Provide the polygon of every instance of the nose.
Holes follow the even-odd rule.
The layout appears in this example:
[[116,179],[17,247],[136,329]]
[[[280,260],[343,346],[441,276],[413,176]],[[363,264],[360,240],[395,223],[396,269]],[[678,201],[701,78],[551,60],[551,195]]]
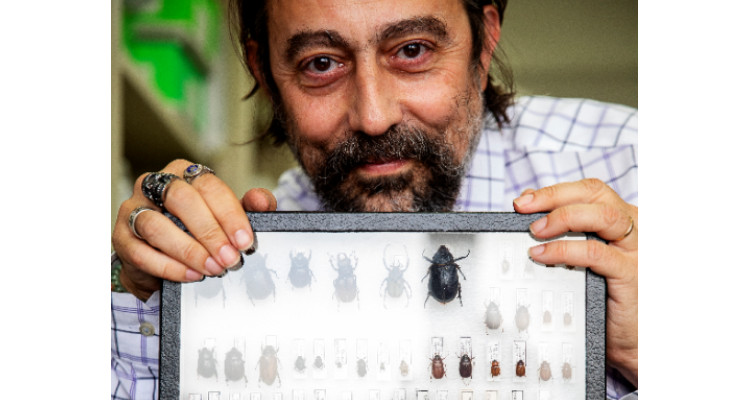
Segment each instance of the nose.
[[383,135],[392,126],[400,122],[402,118],[402,113],[398,98],[398,93],[391,84],[387,71],[382,71],[377,67],[377,62],[373,61],[359,66],[355,74],[355,78],[352,102],[352,107],[349,114],[350,127],[355,131],[359,131],[371,136]]

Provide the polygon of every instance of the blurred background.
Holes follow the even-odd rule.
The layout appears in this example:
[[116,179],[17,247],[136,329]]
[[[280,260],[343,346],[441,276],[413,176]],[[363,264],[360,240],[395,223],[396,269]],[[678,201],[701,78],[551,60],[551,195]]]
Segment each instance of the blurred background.
[[[252,86],[230,38],[226,16],[226,0],[112,0],[111,61],[111,216],[113,224],[120,203],[131,195],[134,181],[141,173],[160,170],[172,159],[183,158],[211,166],[240,197],[250,187],[275,188],[279,174],[295,164],[287,149],[274,147],[267,142],[251,141],[268,120],[268,112],[264,105],[252,99],[242,100]],[[575,1],[541,0],[528,1],[514,0],[509,2],[502,31],[501,46],[512,69],[519,95],[535,94],[565,97],[584,97],[638,107],[638,91],[637,46],[638,0],[579,0]]]

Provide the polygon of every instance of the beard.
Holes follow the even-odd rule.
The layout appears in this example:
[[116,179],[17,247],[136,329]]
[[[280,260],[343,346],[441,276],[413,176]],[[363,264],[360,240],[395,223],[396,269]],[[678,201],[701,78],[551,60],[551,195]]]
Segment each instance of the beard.
[[[347,132],[343,141],[335,144],[331,150],[323,146],[303,141],[294,124],[280,107],[276,111],[289,138],[289,147],[313,184],[316,192],[326,210],[340,212],[446,212],[452,210],[458,197],[461,186],[480,136],[481,126],[482,96],[480,91],[469,89],[457,98],[454,112],[439,126],[427,128],[405,121],[391,127],[383,135],[371,136],[359,131]],[[358,168],[367,164],[389,162],[395,160],[407,160],[411,163],[404,172],[379,176],[369,176],[357,172]]]

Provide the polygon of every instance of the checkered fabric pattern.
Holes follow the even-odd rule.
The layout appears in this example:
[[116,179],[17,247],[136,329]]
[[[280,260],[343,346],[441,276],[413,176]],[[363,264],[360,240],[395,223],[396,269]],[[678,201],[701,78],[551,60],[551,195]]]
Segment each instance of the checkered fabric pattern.
[[[573,181],[585,178],[597,178],[608,184],[627,202],[637,205],[638,196],[637,185],[637,110],[628,107],[581,99],[565,99],[537,96],[520,98],[509,112],[512,122],[500,130],[491,116],[486,119],[481,139],[457,201],[455,211],[513,211],[512,202],[525,188],[539,188],[566,181]],[[158,376],[159,292],[155,293],[145,304],[129,294],[112,292],[112,399],[158,399]],[[321,205],[308,179],[298,167],[283,173],[275,192],[279,211],[321,211]],[[607,399],[637,400],[637,394],[616,371],[607,371]],[[156,334],[147,337],[138,331],[145,321],[156,327]]]
[[[586,178],[597,178],[608,184],[627,202],[637,205],[638,196],[637,187],[637,109],[585,99],[569,99],[536,96],[520,98],[509,112],[512,123],[499,129],[494,119],[488,116],[468,174],[464,180],[454,211],[488,212],[513,211],[512,202],[526,188],[536,189],[567,181],[574,181]],[[314,192],[312,184],[300,167],[284,172],[275,191],[279,210],[322,211],[322,206]]]

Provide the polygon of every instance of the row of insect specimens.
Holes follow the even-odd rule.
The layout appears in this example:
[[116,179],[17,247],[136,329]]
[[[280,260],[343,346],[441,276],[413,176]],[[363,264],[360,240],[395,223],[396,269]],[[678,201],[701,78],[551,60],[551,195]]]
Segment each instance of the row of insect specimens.
[[[381,381],[391,380],[394,376],[403,381],[425,380],[425,372],[429,377],[429,381],[460,378],[467,386],[475,376],[486,377],[486,381],[496,381],[507,375],[511,376],[513,381],[522,383],[529,378],[537,378],[540,383],[549,382],[555,377],[561,378],[563,382],[573,382],[575,368],[573,347],[571,343],[539,343],[535,348],[536,360],[531,360],[527,355],[527,340],[510,340],[512,359],[506,360],[503,354],[501,340],[488,340],[484,354],[474,352],[471,336],[459,338],[454,358],[446,345],[443,337],[431,337],[429,353],[416,356],[410,339],[399,342],[397,356],[393,357],[386,344],[379,341],[375,350],[375,363],[370,360],[371,354],[367,339],[356,339],[353,359],[348,353],[351,349],[346,338],[333,339],[333,355],[327,356],[326,339],[312,339],[312,353],[308,353],[309,339],[293,339],[294,354],[290,356],[280,356],[277,336],[267,336],[256,361],[246,359],[247,350],[242,339],[237,339],[231,349],[225,353],[222,371],[226,382],[235,381],[249,383],[248,373],[257,374],[257,385],[282,386],[282,375],[289,374],[289,368],[283,369],[282,365],[291,365],[291,377],[296,380],[303,379],[375,379]],[[217,356],[215,339],[207,339],[198,353],[196,371],[199,378],[219,381],[219,361]]]
[[[432,399],[443,400],[455,399],[462,400],[474,400],[476,393],[483,393],[469,389],[460,390],[457,397],[451,397],[450,390],[413,390],[414,397],[407,396],[410,392],[405,388],[397,388],[392,393],[391,400],[407,400],[411,399],[422,400],[428,400]],[[204,399],[211,400],[263,400],[264,398],[260,392],[244,393],[229,393],[228,397],[222,397],[222,391],[209,391]],[[485,400],[500,400],[504,399],[515,400],[524,400],[525,391],[521,389],[512,389],[504,391],[494,390],[483,390]],[[326,389],[314,389],[311,393],[301,390],[291,390],[292,400],[327,400],[331,397],[327,393]],[[372,389],[367,392],[367,400],[389,400],[380,390]],[[552,395],[549,391],[539,390],[538,400],[553,400]],[[342,400],[354,400],[354,394],[350,391],[343,391],[338,398]],[[191,393],[187,395],[187,400],[204,400],[203,393]],[[284,395],[280,391],[272,394],[271,400],[284,400]]]
[[[554,290],[541,290],[541,310],[533,312],[528,288],[516,288],[514,324],[519,333],[528,333],[529,325],[534,321],[539,321],[541,332],[550,332],[559,327],[565,332],[574,332],[576,324],[574,320],[575,310],[574,293],[569,291],[562,292],[557,296]],[[500,287],[491,287],[489,290],[490,296],[488,304],[486,305],[484,322],[488,330],[504,329],[504,317],[501,311]]]

